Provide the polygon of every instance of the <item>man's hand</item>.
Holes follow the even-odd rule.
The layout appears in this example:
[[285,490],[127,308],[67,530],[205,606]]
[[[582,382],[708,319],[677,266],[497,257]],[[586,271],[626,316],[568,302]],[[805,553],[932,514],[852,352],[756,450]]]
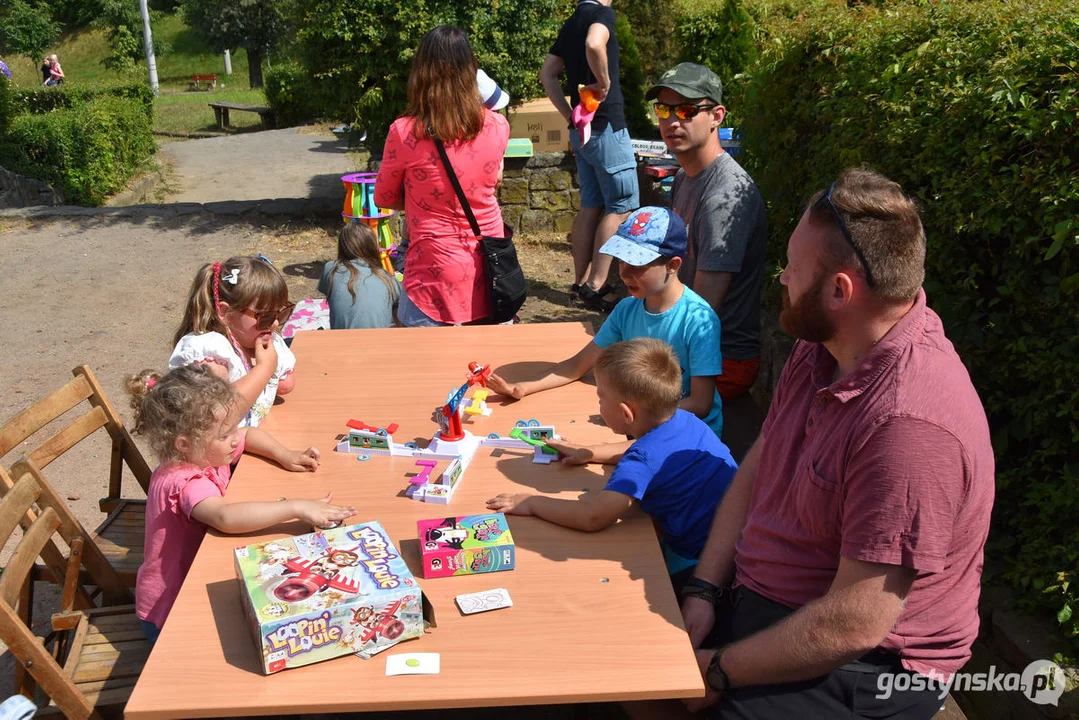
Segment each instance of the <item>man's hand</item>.
[[704,599],[696,597],[687,597],[683,602],[681,609],[684,623],[691,640],[692,647],[698,648],[713,629],[715,624],[715,608],[712,603]]
[[696,656],[701,674],[705,681],[706,695],[702,698],[697,698],[689,699],[684,701],[687,708],[690,712],[699,712],[716,704],[721,700],[722,694],[715,691],[708,685],[706,675],[707,670],[716,652],[714,649],[700,649],[696,651]]
[[310,447],[301,452],[291,450],[287,450],[278,459],[279,464],[287,470],[294,472],[313,472],[320,466],[320,454],[317,448]]
[[516,383],[512,384],[508,383],[497,374],[492,373],[487,381],[486,387],[496,394],[517,399],[521,399],[524,395],[520,385]]
[[563,440],[548,440],[547,445],[558,451],[561,458],[562,463],[568,465],[583,465],[593,460],[594,456],[594,452],[590,447]]
[[504,493],[486,501],[487,508],[494,511],[515,515],[532,515],[533,513],[528,502],[533,495],[526,493]]
[[590,91],[598,102],[602,103],[605,99],[610,89],[610,85],[609,84],[605,86],[597,82],[585,86],[585,90]]

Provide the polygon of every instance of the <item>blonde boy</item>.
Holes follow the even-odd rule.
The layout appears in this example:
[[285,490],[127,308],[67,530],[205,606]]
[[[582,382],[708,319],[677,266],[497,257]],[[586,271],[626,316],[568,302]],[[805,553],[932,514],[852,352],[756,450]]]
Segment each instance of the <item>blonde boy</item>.
[[[587,493],[575,501],[521,493],[500,495],[487,501],[488,509],[519,515],[533,515],[564,526],[591,532],[610,526],[635,503],[655,519],[662,530],[662,543],[668,569],[676,586],[691,574],[710,529],[713,515],[737,468],[730,452],[706,423],[678,406],[682,391],[682,372],[677,357],[668,343],[646,337],[613,344],[603,351],[594,366],[601,417],[614,432],[637,438],[623,454],[609,454],[597,447],[606,462],[618,463],[604,489]],[[567,454],[563,462],[581,465],[594,457],[568,444],[550,443]]]

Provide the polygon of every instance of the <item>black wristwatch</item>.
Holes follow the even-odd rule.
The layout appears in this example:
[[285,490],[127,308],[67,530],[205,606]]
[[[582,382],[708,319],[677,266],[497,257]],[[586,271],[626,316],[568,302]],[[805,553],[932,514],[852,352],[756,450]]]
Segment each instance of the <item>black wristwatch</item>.
[[724,589],[700,578],[694,576],[689,579],[683,587],[680,594],[683,601],[690,597],[694,597],[705,600],[713,605],[717,604],[724,592]]
[[724,649],[720,648],[713,656],[705,673],[705,679],[709,687],[714,691],[720,693],[726,693],[730,688],[730,682],[727,675],[721,666],[721,659]]

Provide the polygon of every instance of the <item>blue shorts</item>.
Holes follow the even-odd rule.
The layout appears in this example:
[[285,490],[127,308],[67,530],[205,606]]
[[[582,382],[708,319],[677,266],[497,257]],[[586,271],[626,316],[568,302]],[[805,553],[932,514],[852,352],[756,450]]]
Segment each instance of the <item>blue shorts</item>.
[[[397,318],[399,323],[406,327],[431,327],[448,326],[451,324],[438,321],[428,316],[413,303],[402,286],[397,312]],[[505,325],[514,324],[513,320],[500,324]]]
[[635,157],[627,128],[615,131],[609,126],[600,133],[593,133],[588,143],[581,147],[579,134],[575,128],[570,130],[570,141],[576,159],[582,207],[589,208],[604,207],[607,213],[620,214],[631,212],[639,207],[639,189]]
[[142,631],[151,645],[155,644],[160,634],[161,630],[154,624],[146,620],[140,618],[139,621]]

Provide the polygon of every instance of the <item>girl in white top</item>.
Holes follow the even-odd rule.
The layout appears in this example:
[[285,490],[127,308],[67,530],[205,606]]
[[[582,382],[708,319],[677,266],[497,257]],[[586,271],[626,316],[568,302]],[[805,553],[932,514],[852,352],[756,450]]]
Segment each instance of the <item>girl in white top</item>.
[[239,422],[240,427],[257,427],[266,416],[278,395],[285,395],[293,389],[295,358],[277,331],[289,318],[294,307],[288,300],[288,289],[284,278],[276,268],[257,257],[233,257],[222,263],[205,264],[198,272],[192,286],[183,321],[175,335],[175,347],[169,361],[170,369],[192,364],[209,363],[217,374],[231,382],[242,397],[245,411]]

